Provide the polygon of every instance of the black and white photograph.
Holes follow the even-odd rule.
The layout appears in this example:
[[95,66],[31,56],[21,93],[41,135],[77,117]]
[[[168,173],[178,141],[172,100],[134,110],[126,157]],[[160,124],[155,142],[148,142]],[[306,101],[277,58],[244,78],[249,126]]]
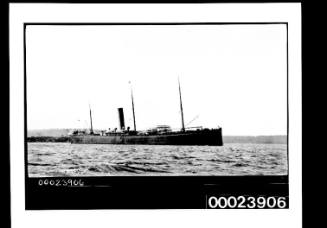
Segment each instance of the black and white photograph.
[[[301,139],[301,4],[233,4],[213,3],[191,4],[57,4],[11,4],[11,100],[11,166],[15,177],[12,182],[15,187],[14,208],[33,214],[40,212],[49,215],[53,212],[69,217],[66,210],[84,215],[71,220],[93,218],[87,211],[98,212],[102,215],[128,210],[135,211],[150,210],[149,214],[174,209],[192,211],[186,209],[219,209],[218,217],[225,222],[235,217],[240,218],[232,222],[237,228],[241,221],[251,222],[255,213],[240,215],[244,209],[257,209],[260,219],[250,227],[261,227],[265,219],[274,220],[268,227],[280,226],[279,214],[284,216],[288,227],[296,223],[290,214],[300,215]],[[34,225],[36,217],[22,220]],[[94,223],[82,222],[82,228]],[[60,220],[53,223],[54,227],[64,222]]]
[[288,171],[287,162],[287,24],[189,24],[176,24],[46,25],[26,25],[26,61],[27,139],[28,173],[29,177],[66,176],[151,175],[286,175]]

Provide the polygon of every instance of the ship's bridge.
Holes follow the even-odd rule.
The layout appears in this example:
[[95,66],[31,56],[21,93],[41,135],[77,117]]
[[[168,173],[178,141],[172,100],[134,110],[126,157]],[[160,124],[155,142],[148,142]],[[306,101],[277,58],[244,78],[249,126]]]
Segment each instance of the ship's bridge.
[[172,130],[170,126],[168,125],[158,125],[155,127],[147,130],[147,133],[164,133],[171,132]]

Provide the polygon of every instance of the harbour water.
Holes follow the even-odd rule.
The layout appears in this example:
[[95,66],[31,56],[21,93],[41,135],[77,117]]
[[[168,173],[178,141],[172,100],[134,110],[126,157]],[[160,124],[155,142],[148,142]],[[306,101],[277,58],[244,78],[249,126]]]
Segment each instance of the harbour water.
[[84,176],[131,176],[138,175],[142,176],[153,175],[162,175],[166,176],[173,175],[217,175],[221,176],[238,175],[286,175],[288,171],[287,162],[287,144],[249,144],[229,143],[222,146],[199,146],[135,145],[81,144],[59,143],[28,143],[28,177]]

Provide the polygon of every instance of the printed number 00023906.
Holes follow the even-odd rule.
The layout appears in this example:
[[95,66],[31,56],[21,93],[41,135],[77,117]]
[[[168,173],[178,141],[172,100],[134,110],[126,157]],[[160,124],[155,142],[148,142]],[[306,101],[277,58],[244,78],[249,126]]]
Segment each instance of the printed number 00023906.
[[38,185],[41,186],[84,186],[84,182],[80,179],[39,179],[38,181]]
[[286,197],[276,197],[272,196],[266,197],[262,196],[256,197],[251,196],[247,197],[243,196],[234,197],[236,196],[223,197],[225,196],[219,197],[212,196],[208,198],[207,205],[208,208],[225,209],[230,209],[237,208],[242,209],[242,208],[246,209],[246,208],[250,209],[257,208],[261,209],[264,208],[269,208],[271,209],[276,208],[280,209],[287,208],[287,202]]

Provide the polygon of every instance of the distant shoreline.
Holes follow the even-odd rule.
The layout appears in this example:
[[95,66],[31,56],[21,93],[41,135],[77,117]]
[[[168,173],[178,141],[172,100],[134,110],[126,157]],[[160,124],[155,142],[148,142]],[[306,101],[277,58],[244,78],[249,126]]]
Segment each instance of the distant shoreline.
[[249,143],[268,144],[287,144],[287,136],[285,135],[273,135],[271,136],[223,136],[223,142],[226,143]]
[[57,137],[51,136],[30,136],[32,137],[27,137],[27,142],[70,142],[70,137],[66,136]]

